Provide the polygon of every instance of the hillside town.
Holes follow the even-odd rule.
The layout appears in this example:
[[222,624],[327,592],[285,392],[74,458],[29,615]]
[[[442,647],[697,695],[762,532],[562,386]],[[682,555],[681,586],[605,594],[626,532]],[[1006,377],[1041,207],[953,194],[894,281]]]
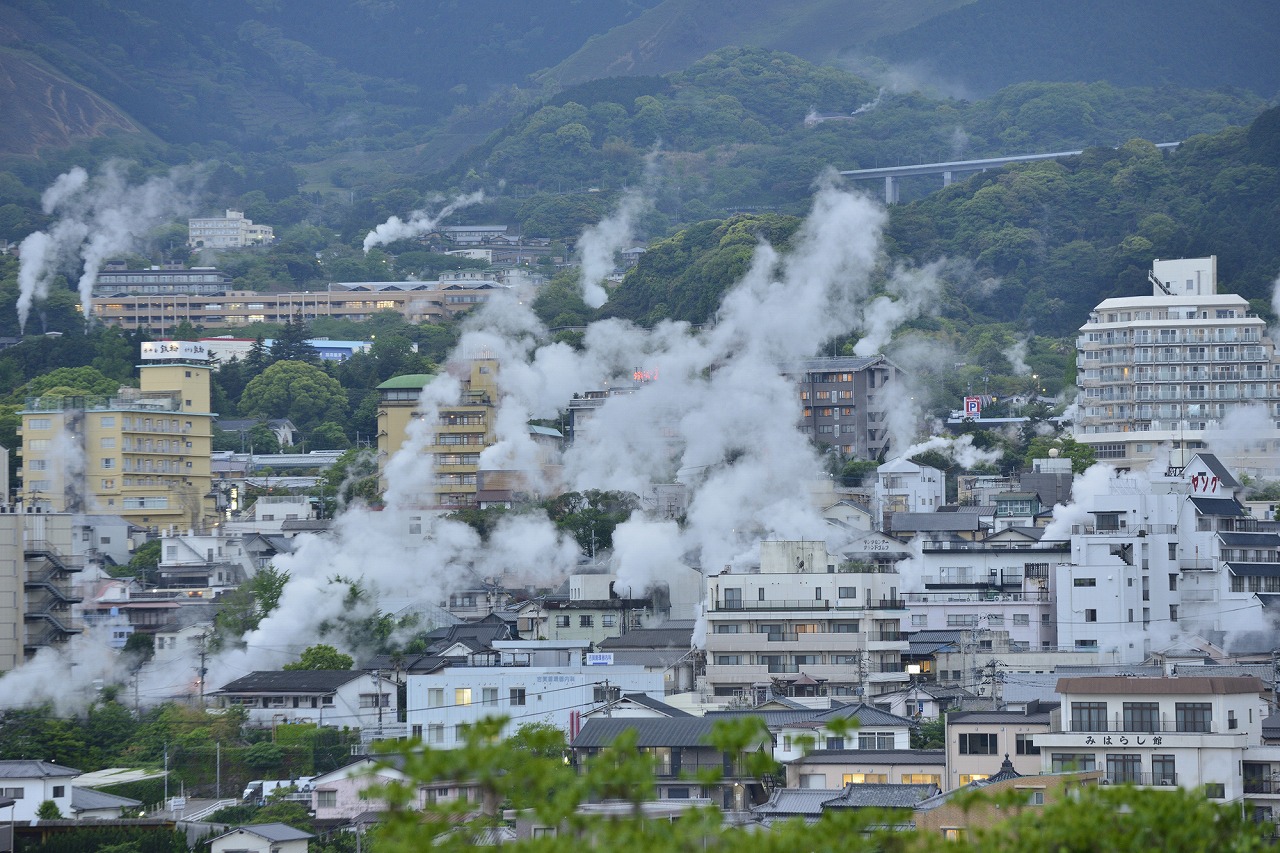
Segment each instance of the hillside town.
[[[567,764],[581,768],[626,731],[656,765],[655,816],[707,803],[760,827],[837,810],[884,809],[901,825],[959,834],[983,816],[958,805],[966,790],[1019,791],[1044,804],[1079,786],[1125,785],[1203,791],[1214,802],[1243,804],[1260,823],[1280,821],[1280,748],[1274,618],[1280,597],[1280,529],[1275,500],[1257,499],[1249,484],[1277,478],[1280,359],[1274,339],[1243,298],[1218,291],[1216,257],[1152,261],[1149,294],[1106,299],[1092,311],[1077,340],[1077,400],[1061,420],[1006,417],[998,428],[1041,430],[1044,450],[1018,470],[991,474],[966,428],[984,424],[982,395],[966,398],[949,431],[921,439],[923,422],[899,423],[910,375],[882,353],[829,357],[713,348],[737,321],[727,308],[714,329],[693,330],[679,346],[708,348],[701,363],[653,338],[593,371],[512,345],[508,315],[522,283],[462,275],[417,287],[354,281],[272,307],[245,301],[244,310],[310,317],[373,297],[416,318],[464,299],[485,318],[436,374],[400,374],[378,385],[377,434],[368,447],[381,500],[325,513],[315,490],[339,452],[291,453],[288,420],[266,423],[286,452],[213,451],[213,433],[256,428],[212,411],[211,376],[253,343],[228,337],[142,343],[137,386],[99,397],[48,395],[28,400],[21,414],[21,486],[0,515],[0,692],[5,703],[84,707],[111,679],[122,679],[121,702],[136,709],[168,702],[242,716],[249,728],[331,728],[351,735],[349,759],[290,788],[323,827],[359,829],[391,807],[360,792],[402,773],[374,759],[389,742],[462,750],[485,719],[500,718],[505,737],[533,723],[562,732]],[[107,270],[94,309],[103,321],[171,326],[249,297],[163,271]],[[0,760],[13,821],[31,823],[46,801],[74,819],[120,819],[147,803],[95,790],[88,774],[44,760]],[[582,494],[588,485],[632,496],[607,545],[595,521],[582,548],[521,508],[532,500]],[[219,614],[247,584],[280,577],[279,606],[234,643],[219,641]],[[756,774],[713,745],[713,727],[747,717],[763,724],[752,748],[774,758],[775,770]],[[385,618],[418,631],[414,647],[381,652],[333,629],[345,617]],[[307,833],[270,823],[226,832],[237,845],[255,833],[280,849],[305,849]],[[350,656],[349,668],[286,668],[305,649],[325,643]],[[860,484],[832,477],[817,462],[826,453],[870,463]],[[154,571],[144,578],[113,575],[149,542],[159,543]],[[494,844],[552,829],[521,813],[502,823]],[[446,780],[421,790],[422,801],[466,801],[468,785]],[[322,357],[342,361],[370,342],[313,340]],[[191,825],[227,802],[213,796],[205,812],[166,801],[169,817]],[[143,641],[152,653],[124,675],[116,660]],[[482,534],[460,517],[491,519]],[[739,395],[753,406],[720,414]],[[596,384],[551,383],[593,374]],[[1068,451],[1092,451],[1083,467]],[[696,771],[725,768],[713,782]],[[167,295],[129,294],[155,285]]]

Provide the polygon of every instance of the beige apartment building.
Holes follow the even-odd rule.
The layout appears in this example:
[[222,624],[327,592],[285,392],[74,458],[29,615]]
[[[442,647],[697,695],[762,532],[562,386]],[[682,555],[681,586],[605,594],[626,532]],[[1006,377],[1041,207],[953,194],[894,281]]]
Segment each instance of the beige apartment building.
[[144,343],[143,363],[139,368],[140,388],[123,387],[112,397],[45,397],[29,400],[21,414],[22,462],[20,499],[23,506],[56,512],[100,511],[115,514],[143,527],[201,528],[213,518],[211,455],[210,367],[198,359],[203,345],[181,342]]
[[83,568],[83,558],[73,558],[75,526],[71,515],[29,511],[12,505],[0,506],[0,672],[11,671],[42,648],[60,644],[84,629],[79,620],[73,617],[72,608],[81,601],[70,579]]
[[[477,498],[480,451],[494,443],[494,423],[498,396],[497,381],[498,361],[489,357],[451,362],[446,369],[460,380],[462,387],[458,405],[440,406],[430,445],[423,451],[434,455],[432,490],[436,505],[444,507],[462,507],[475,505]],[[387,461],[406,441],[409,424],[422,416],[418,403],[422,388],[434,378],[423,373],[392,378],[379,386],[378,433],[379,468],[381,473]]]
[[244,212],[227,209],[223,217],[208,217],[192,218],[188,220],[189,233],[188,244],[189,248],[242,248],[246,246],[270,244],[274,240],[273,227],[264,225],[255,225],[252,220],[245,218]]

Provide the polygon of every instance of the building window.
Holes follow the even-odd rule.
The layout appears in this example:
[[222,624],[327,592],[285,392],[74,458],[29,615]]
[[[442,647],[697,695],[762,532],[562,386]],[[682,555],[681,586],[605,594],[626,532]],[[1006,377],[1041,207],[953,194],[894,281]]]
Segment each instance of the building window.
[[959,752],[963,755],[997,755],[997,735],[993,733],[960,733],[959,738]]
[[1096,769],[1096,756],[1091,753],[1051,753],[1051,772],[1091,771]]
[[510,706],[524,706],[526,703],[526,689],[522,687],[514,688],[510,688],[509,699]]
[[482,690],[482,696],[481,700],[483,705],[490,706],[496,706],[498,703],[498,689],[495,687],[484,687]]
[[1176,732],[1210,732],[1212,720],[1212,705],[1208,703],[1186,703],[1180,702],[1175,704],[1175,714]]
[[322,790],[317,792],[317,808],[336,808],[337,804],[337,791],[330,791]]
[[961,774],[959,777],[959,782],[960,786],[964,786],[976,781],[981,781],[988,778],[990,774]]
[[609,628],[617,626],[617,614],[602,614],[602,627]]
[[61,798],[65,796],[65,786],[52,786],[52,797],[56,799],[57,798]]
[[1159,732],[1159,702],[1124,702],[1123,707],[1123,730],[1129,732]]
[[47,430],[51,428],[51,418],[30,418],[27,422],[27,430]]
[[1107,777],[1112,783],[1141,782],[1141,756],[1134,754],[1107,754],[1106,759],[1107,766],[1106,771]]
[[592,615],[580,615],[579,622],[579,628],[593,628],[594,620]]
[[1097,622],[1097,613],[1096,609],[1084,609],[1084,620],[1086,623]]
[[472,692],[471,688],[456,688],[454,704],[457,706],[466,706],[471,704],[472,700]]
[[828,750],[844,750],[844,738],[837,736],[827,736],[825,744],[825,748]]
[[555,626],[558,628],[566,628],[570,626],[570,617],[567,615],[557,615],[555,619]]
[[901,784],[929,784],[941,787],[941,776],[937,774],[901,774]]
[[856,599],[857,588],[846,586],[844,587],[838,587],[838,597],[842,599]]
[[1225,798],[1225,787],[1224,783],[1215,783],[1209,782],[1204,784],[1205,796],[1210,799],[1221,799]]
[[1097,583],[1096,578],[1092,577],[1086,578],[1073,578],[1073,587],[1096,587]]
[[864,750],[891,750],[895,748],[895,738],[892,732],[869,732],[858,734],[858,748]]
[[1152,755],[1152,779],[1154,785],[1176,785],[1175,755],[1157,755]]
[[1107,702],[1072,702],[1071,707],[1071,731],[1094,732],[1106,730]]
[[1040,755],[1040,749],[1034,742],[1034,736],[1029,734],[1016,734],[1016,754],[1023,755]]
[[1022,613],[1024,614],[1013,614],[1013,626],[1030,626],[1029,614]]
[[851,773],[842,775],[842,784],[846,785],[851,784],[886,784],[888,781],[888,774],[864,773]]
[[1044,805],[1044,790],[1040,789],[1028,791],[1027,805]]
[[444,743],[444,725],[441,723],[428,724],[428,743]]
[[912,627],[927,627],[927,613],[911,614],[911,623]]

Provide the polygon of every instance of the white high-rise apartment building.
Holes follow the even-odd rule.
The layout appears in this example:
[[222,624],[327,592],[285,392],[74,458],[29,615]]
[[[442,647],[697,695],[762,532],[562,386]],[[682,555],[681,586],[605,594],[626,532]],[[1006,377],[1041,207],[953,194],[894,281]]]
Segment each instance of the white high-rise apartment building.
[[[1266,475],[1274,473],[1280,437],[1280,365],[1273,342],[1267,337],[1265,321],[1252,313],[1243,296],[1217,293],[1216,256],[1204,258],[1153,261],[1150,296],[1110,298],[1097,305],[1076,341],[1080,411],[1075,428],[1076,439],[1093,447],[1100,459],[1122,464],[1148,462],[1163,443],[1171,446],[1175,463],[1209,443],[1235,469]],[[1230,435],[1213,435],[1227,421]],[[1235,450],[1230,451],[1214,439],[1226,439]]]
[[274,238],[272,226],[256,225],[251,220],[246,219],[243,212],[228,209],[224,217],[191,218],[188,222],[189,228],[188,246],[192,248],[238,248],[251,245],[270,244]]

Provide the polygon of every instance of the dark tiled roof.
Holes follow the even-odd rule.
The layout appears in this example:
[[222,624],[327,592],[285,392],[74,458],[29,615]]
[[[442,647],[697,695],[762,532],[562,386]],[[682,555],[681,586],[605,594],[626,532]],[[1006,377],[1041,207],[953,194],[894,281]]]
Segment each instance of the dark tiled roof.
[[824,804],[840,794],[843,789],[830,789],[820,788],[810,789],[802,788],[796,789],[785,788],[774,791],[768,801],[752,808],[752,812],[760,817],[793,816],[803,816],[820,817]]
[[897,764],[945,765],[946,760],[945,750],[867,750],[851,749],[829,750],[817,749],[797,760],[797,765],[818,764],[864,765]]
[[1239,502],[1232,498],[1222,498],[1190,497],[1191,501],[1199,513],[1203,515],[1220,516],[1242,516],[1246,515],[1245,509]]
[[1224,545],[1233,546],[1274,548],[1280,545],[1280,534],[1265,532],[1218,532],[1217,535]]
[[82,811],[115,808],[128,809],[137,807],[142,804],[140,800],[133,799],[103,792],[89,788],[72,786],[71,807],[73,811]]
[[938,786],[927,784],[915,785],[893,784],[848,784],[840,794],[823,804],[824,809],[866,808],[897,808],[912,809],[920,802],[936,794],[939,790]]
[[693,715],[651,697],[643,693],[630,693],[622,696],[619,702],[629,702],[662,713],[671,718],[692,718]]
[[691,620],[682,620],[678,622],[669,622],[659,627],[634,629],[621,636],[608,638],[598,643],[599,649],[612,650],[627,648],[634,649],[654,649],[671,648],[686,651],[691,648],[694,627]]
[[1018,711],[954,711],[947,715],[948,724],[955,723],[987,725],[1024,723],[1029,724],[1048,724],[1050,720],[1050,711],[1029,714]]
[[1237,488],[1241,485],[1215,454],[1207,453],[1200,453],[1195,456],[1205,463],[1205,465],[1213,474],[1217,476],[1223,485],[1228,488]]
[[0,760],[0,778],[43,778],[73,776],[82,775],[80,770],[59,765],[49,762],[38,760]]
[[976,512],[896,512],[891,515],[890,529],[896,532],[903,531],[918,531],[922,532],[943,531],[976,531],[982,529],[981,516]]
[[803,707],[794,709],[773,711],[752,709],[707,711],[707,719],[726,719],[746,717],[760,717],[772,729],[808,723],[821,723],[835,719],[856,719],[862,728],[873,727],[910,727],[913,721],[880,710],[865,704],[835,706],[829,709],[814,709]]
[[277,693],[330,693],[353,680],[363,677],[367,674],[360,670],[283,670],[279,671],[257,671],[228,683],[214,694]]
[[1225,564],[1232,574],[1239,576],[1262,576],[1269,577],[1280,576],[1280,563],[1254,563],[1230,562]]
[[242,826],[216,837],[221,838],[231,835],[236,832],[241,831],[255,835],[273,842],[280,842],[296,840],[311,839],[313,835],[294,828],[284,823],[268,823],[264,824]]
[[640,718],[602,719],[598,718],[587,720],[571,744],[573,748],[601,748],[609,746],[626,730],[636,730],[638,747],[709,747],[708,740],[715,721],[704,717],[641,719]]

